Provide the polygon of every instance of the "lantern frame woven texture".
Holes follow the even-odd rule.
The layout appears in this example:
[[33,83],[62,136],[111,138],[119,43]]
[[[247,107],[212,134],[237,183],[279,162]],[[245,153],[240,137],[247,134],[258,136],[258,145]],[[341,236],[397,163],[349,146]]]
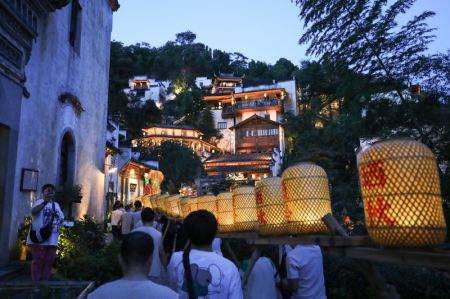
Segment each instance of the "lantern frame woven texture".
[[198,210],[197,199],[196,197],[186,196],[188,197],[183,197],[180,202],[180,204],[182,212],[183,219],[187,217],[190,213]]
[[177,218],[181,215],[180,214],[178,203],[180,199],[180,195],[176,194],[177,195],[172,195],[167,198],[167,214],[171,217]]
[[270,178],[266,178],[257,183],[255,187],[257,212],[259,224],[259,233],[264,236],[271,235],[280,235],[285,234],[288,232],[286,216],[286,209],[282,185],[282,179],[279,177],[272,177]]
[[141,199],[143,206],[143,207],[147,208],[146,207],[152,208],[152,205],[150,200],[151,196],[152,195],[145,195],[141,197]]
[[234,189],[232,199],[233,197],[233,207],[234,223],[233,230],[237,232],[256,231],[258,230],[258,222],[256,206],[255,192],[254,187],[246,186],[242,186]]
[[163,194],[165,195],[160,195],[157,199],[157,203],[159,211],[162,214],[167,214],[167,200],[170,195],[168,194]]
[[304,162],[292,166],[286,169],[282,175],[282,180],[283,192],[286,205],[286,209],[287,229],[290,234],[325,234],[330,232],[322,220],[327,213],[332,213],[328,179],[325,170],[316,164],[309,162]]
[[216,196],[217,207],[217,211],[218,229],[220,233],[228,233],[234,231],[234,220],[233,197],[233,192],[224,192],[220,193]]
[[217,220],[217,201],[216,196],[212,195],[205,195],[197,198],[197,206],[198,210],[206,210],[212,213]]
[[438,167],[434,155],[430,149],[422,143],[409,139],[391,139],[377,142],[367,148],[359,150],[357,156],[358,169],[361,193],[363,198],[366,227],[371,238],[375,243],[386,246],[421,247],[432,246],[444,243],[446,236],[446,224],[443,211]]
[[151,195],[150,200],[152,207],[152,208],[154,211],[159,213],[159,210],[157,200],[160,195],[158,194],[154,194],[156,195]]

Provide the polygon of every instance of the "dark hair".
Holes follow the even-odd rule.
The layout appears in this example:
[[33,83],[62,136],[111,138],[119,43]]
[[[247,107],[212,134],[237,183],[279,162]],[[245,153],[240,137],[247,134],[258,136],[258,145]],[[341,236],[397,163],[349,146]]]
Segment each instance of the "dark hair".
[[131,204],[127,204],[125,207],[126,212],[127,211],[131,209]]
[[140,200],[136,200],[134,203],[134,207],[137,208],[141,208],[142,206],[142,202]]
[[141,219],[143,223],[146,222],[152,222],[154,220],[155,214],[153,210],[151,208],[147,207],[143,209],[141,213]]
[[[216,235],[218,226],[216,218],[213,214],[206,210],[199,210],[191,213],[186,217],[183,223],[184,230],[186,234],[190,240],[191,244],[202,246],[209,245],[212,243]],[[196,298],[194,289],[193,280],[190,264],[189,256],[190,252],[190,244],[183,252],[183,264],[188,294],[190,299]]]
[[121,248],[121,256],[124,262],[127,266],[134,265],[141,265],[148,261],[153,254],[154,246],[153,240],[150,235],[142,232],[132,232],[126,236],[122,243]]
[[191,213],[185,218],[184,223],[184,228],[186,233],[192,244],[202,246],[208,245],[212,243],[216,235],[218,226],[216,218],[213,214],[206,210],[199,210]]
[[42,192],[46,191],[44,190],[48,188],[53,188],[55,191],[55,186],[52,184],[44,184],[42,187]]

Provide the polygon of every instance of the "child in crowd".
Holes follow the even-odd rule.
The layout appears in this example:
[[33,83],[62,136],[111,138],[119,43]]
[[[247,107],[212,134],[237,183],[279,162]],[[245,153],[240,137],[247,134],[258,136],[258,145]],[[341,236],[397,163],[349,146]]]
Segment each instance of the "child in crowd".
[[163,299],[161,298],[173,299],[178,298],[177,294],[172,290],[166,287],[151,282],[147,277],[152,261],[153,250],[155,250],[152,238],[148,234],[141,232],[133,232],[126,236],[122,243],[119,260],[124,275],[121,279],[102,285],[92,293],[88,295],[88,299],[132,299],[136,298],[143,299]]
[[215,237],[217,230],[217,221],[213,214],[205,210],[200,210],[191,213],[184,219],[184,229],[190,241],[190,245],[182,252],[177,252],[172,255],[168,268],[169,278],[176,286],[180,298],[187,298],[191,299],[196,298],[223,299],[227,298],[232,299],[242,299],[243,297],[241,286],[241,282],[238,270],[232,262],[212,251],[212,243]]

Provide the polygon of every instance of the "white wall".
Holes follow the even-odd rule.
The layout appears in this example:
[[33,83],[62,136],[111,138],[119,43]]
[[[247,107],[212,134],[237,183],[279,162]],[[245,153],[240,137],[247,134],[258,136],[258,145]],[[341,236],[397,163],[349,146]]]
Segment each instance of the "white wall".
[[[15,194],[13,210],[13,219],[20,223],[26,215],[30,215],[30,206],[40,192],[19,192],[21,168],[30,168],[39,170],[38,188],[46,183],[57,184],[61,141],[65,132],[72,132],[76,150],[74,183],[83,185],[83,197],[81,205],[75,204],[75,217],[88,213],[102,220],[104,197],[104,164],[109,66],[110,40],[112,25],[112,11],[107,0],[97,1],[81,0],[82,12],[82,31],[80,55],[75,52],[69,42],[69,33],[71,4],[39,20],[37,38],[33,45],[31,56],[26,68],[27,81],[25,85],[32,96],[23,100],[15,182]],[[59,103],[58,97],[67,91],[78,97],[85,110],[78,117],[71,105]],[[17,231],[17,226],[11,225],[12,232]],[[12,238],[17,235],[11,232]]]

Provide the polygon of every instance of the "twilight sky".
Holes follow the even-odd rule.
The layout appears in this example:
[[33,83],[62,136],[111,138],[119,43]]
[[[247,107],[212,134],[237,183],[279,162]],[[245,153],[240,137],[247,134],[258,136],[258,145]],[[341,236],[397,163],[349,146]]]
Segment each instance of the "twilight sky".
[[[175,34],[189,30],[197,34],[196,42],[201,42],[214,49],[219,49],[228,52],[239,52],[251,59],[263,61],[273,64],[281,57],[287,58],[297,65],[300,61],[308,58],[305,54],[306,46],[297,44],[303,28],[298,16],[298,8],[289,0],[233,0],[221,1],[193,0],[189,1],[183,0],[122,0],[120,10],[114,14],[112,40],[120,41],[127,45],[145,41],[155,48],[164,45],[167,41],[175,39]],[[430,10],[436,12],[436,16],[429,22],[432,27],[437,27],[437,38],[430,48],[431,52],[450,50],[450,37],[448,33],[450,28],[450,0],[418,0],[409,15],[416,14],[424,10]]]

